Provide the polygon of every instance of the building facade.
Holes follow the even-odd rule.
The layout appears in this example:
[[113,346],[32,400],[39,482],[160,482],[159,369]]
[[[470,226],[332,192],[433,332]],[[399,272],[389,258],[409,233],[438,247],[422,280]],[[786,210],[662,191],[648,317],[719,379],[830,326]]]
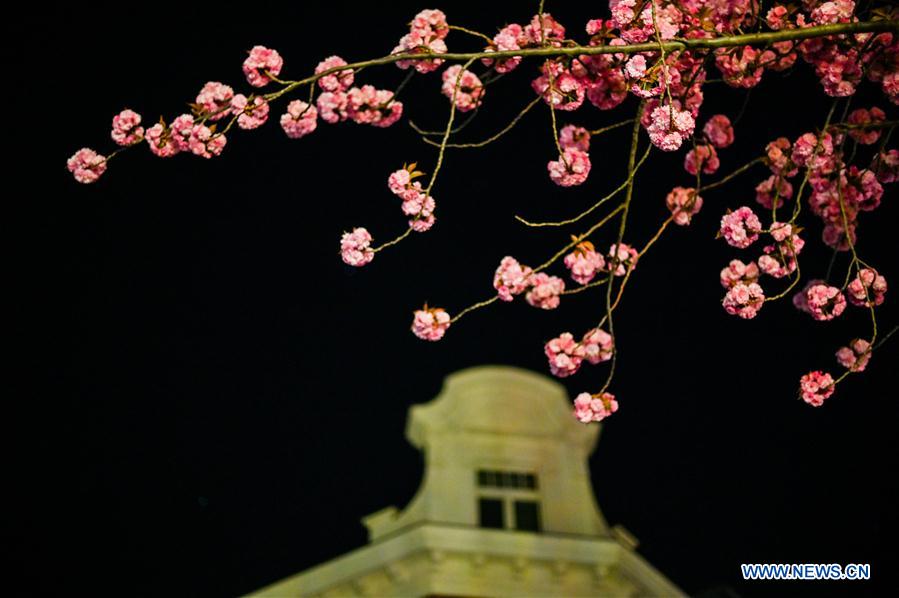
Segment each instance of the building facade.
[[410,596],[459,597],[516,596],[683,596],[682,592],[635,552],[636,540],[622,528],[609,528],[595,502],[587,460],[598,442],[599,424],[584,425],[575,420],[565,388],[545,376],[512,367],[486,366],[463,370],[448,377],[440,394],[431,402],[411,407],[406,438],[425,455],[425,477],[416,495],[403,511],[391,506],[362,519],[369,532],[369,545],[259,590],[254,596],[277,597]]

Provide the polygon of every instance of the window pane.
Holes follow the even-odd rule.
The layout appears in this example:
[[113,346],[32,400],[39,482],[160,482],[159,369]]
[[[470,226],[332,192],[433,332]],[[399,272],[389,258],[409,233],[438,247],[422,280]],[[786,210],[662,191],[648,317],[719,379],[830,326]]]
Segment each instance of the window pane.
[[536,478],[534,474],[527,474],[526,477],[526,487],[528,488],[535,489],[536,487]]
[[516,530],[539,532],[541,528],[540,527],[539,506],[537,502],[531,501],[515,501],[515,526]]
[[479,486],[485,486],[489,485],[488,478],[488,472],[480,469],[477,473],[477,482]]
[[503,516],[503,508],[502,501],[497,499],[479,498],[479,527],[499,529],[504,529]]
[[514,475],[508,472],[504,472],[502,475],[502,479],[500,485],[501,487],[505,487],[510,488],[514,487]]

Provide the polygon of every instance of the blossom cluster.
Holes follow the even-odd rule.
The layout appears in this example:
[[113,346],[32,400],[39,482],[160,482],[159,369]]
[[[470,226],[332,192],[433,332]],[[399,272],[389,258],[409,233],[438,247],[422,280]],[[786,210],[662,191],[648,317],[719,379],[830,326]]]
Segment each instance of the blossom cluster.
[[861,372],[866,368],[871,356],[871,345],[867,340],[861,339],[855,339],[846,346],[842,347],[836,352],[836,357],[839,364],[853,372]]
[[511,256],[505,256],[495,272],[493,285],[497,292],[499,298],[504,301],[512,301],[515,295],[525,294],[525,299],[530,305],[543,309],[554,309],[560,305],[560,296],[565,289],[564,281],[560,278],[540,272],[535,273],[530,267],[524,266]]
[[443,337],[451,323],[451,318],[447,312],[441,308],[429,308],[426,303],[423,308],[414,312],[411,330],[419,338],[430,341],[438,341]]
[[413,163],[392,173],[388,178],[388,187],[392,193],[401,198],[402,202],[401,208],[404,214],[410,217],[408,223],[411,229],[417,232],[424,232],[430,229],[435,221],[434,211],[436,207],[436,201],[422,187],[421,183],[413,179],[424,176],[423,172],[416,170],[417,164]]
[[611,360],[614,350],[614,344],[613,337],[599,327],[588,330],[578,341],[571,333],[566,332],[547,342],[544,346],[544,352],[549,361],[550,372],[557,377],[567,377],[576,373],[585,360],[593,365]]
[[[447,52],[447,47],[444,41],[450,29],[445,15],[442,11],[434,9],[427,9],[417,14],[410,24],[410,31],[402,37],[392,52],[394,54],[420,54],[427,55],[442,54]],[[444,60],[437,58],[421,60],[400,60],[395,65],[404,70],[412,67],[421,74],[432,72],[440,67]]]
[[695,176],[699,173],[708,174],[714,174],[720,166],[717,150],[730,146],[734,142],[735,134],[730,120],[725,114],[715,114],[708,120],[702,130],[702,136],[694,142],[694,147],[687,152],[684,161],[684,168],[690,174]]
[[[217,81],[208,81],[200,90],[191,106],[192,112],[179,115],[168,125],[164,119],[147,128],[141,125],[142,116],[129,108],[114,116],[111,137],[118,145],[128,147],[145,140],[154,155],[165,158],[184,152],[207,158],[220,155],[228,141],[225,134],[229,126],[217,131],[217,121],[231,116],[239,128],[246,130],[256,129],[268,121],[271,108],[267,96],[254,94],[236,94],[231,86]],[[287,136],[296,140],[315,131],[319,119],[330,124],[346,120],[378,127],[389,127],[402,117],[403,104],[395,99],[394,92],[369,85],[353,87],[355,77],[353,69],[340,69],[347,62],[338,56],[331,56],[320,62],[315,70],[320,91],[314,103],[292,100],[278,121]],[[257,45],[250,50],[243,64],[244,75],[251,86],[261,88],[278,79],[284,64],[283,59],[276,50]],[[78,182],[93,183],[106,171],[107,158],[88,148],[82,148],[68,160],[67,167]]]
[[597,395],[593,395],[585,392],[578,395],[574,401],[574,415],[581,423],[597,422],[602,420],[618,410],[618,403],[613,394],[607,392],[603,392]]
[[442,93],[455,104],[456,109],[462,112],[470,111],[480,106],[485,92],[485,88],[482,82],[473,72],[463,69],[461,65],[453,65],[445,70],[442,76]]

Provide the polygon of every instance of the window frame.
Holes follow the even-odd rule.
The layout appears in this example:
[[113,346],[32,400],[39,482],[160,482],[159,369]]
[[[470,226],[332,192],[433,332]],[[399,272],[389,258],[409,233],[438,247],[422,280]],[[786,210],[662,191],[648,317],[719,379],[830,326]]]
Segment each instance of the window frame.
[[[475,487],[476,491],[477,525],[482,529],[500,529],[481,525],[481,499],[496,500],[500,501],[502,508],[502,529],[508,531],[517,531],[527,533],[543,533],[543,518],[542,503],[539,482],[539,477],[536,472],[519,470],[513,471],[496,468],[478,468],[475,472]],[[526,502],[535,504],[537,529],[519,529],[517,519],[516,502]],[[511,483],[506,486],[506,480]]]

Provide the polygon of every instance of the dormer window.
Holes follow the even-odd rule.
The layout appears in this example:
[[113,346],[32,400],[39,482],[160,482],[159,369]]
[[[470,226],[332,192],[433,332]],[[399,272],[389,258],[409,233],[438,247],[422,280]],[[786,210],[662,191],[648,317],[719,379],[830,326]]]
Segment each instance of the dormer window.
[[478,495],[479,527],[536,532],[541,531],[541,524],[537,477],[534,473],[488,470],[478,470],[476,476]]

